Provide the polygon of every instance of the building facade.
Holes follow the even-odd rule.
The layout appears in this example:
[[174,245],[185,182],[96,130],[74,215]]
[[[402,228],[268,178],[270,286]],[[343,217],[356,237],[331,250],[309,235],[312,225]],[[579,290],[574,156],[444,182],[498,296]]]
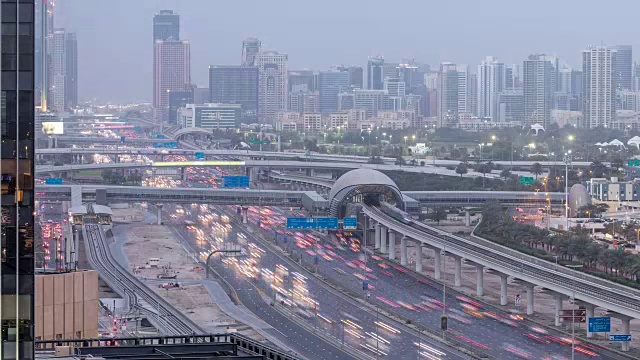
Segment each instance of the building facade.
[[505,64],[497,61],[496,57],[487,56],[478,67],[477,80],[477,107],[477,116],[483,118],[489,118],[496,122],[497,118],[498,94],[505,90],[505,74]]
[[168,123],[172,125],[178,125],[178,113],[179,109],[184,107],[188,104],[194,104],[194,95],[193,90],[187,90],[181,90],[169,91],[168,98],[169,110],[168,119]]
[[367,89],[372,90],[383,90],[384,72],[384,58],[380,57],[374,57],[369,59],[367,66]]
[[505,90],[497,95],[496,117],[495,121],[503,123],[508,122],[513,122],[522,123],[524,116],[524,96],[522,90]]
[[320,113],[327,114],[338,110],[338,94],[350,87],[350,78],[349,73],[336,70],[334,71],[323,71],[319,73],[319,84],[320,106]]
[[157,123],[161,124],[169,119],[169,91],[180,91],[190,88],[191,81],[190,74],[190,45],[187,41],[171,40],[156,40],[154,50],[154,75],[153,98],[154,117]]
[[171,10],[160,10],[160,12],[154,16],[153,21],[153,41],[163,40],[180,40],[180,17]]
[[616,52],[614,67],[614,74],[613,78],[614,88],[618,91],[622,91],[624,90],[629,91],[633,89],[633,70],[632,47],[631,45],[617,45],[610,48]]
[[51,110],[59,112],[64,112],[66,109],[66,91],[65,86],[67,85],[66,74],[67,69],[66,34],[65,29],[56,29],[50,42],[50,63],[51,72],[50,76],[51,80],[49,94],[51,105]]
[[242,121],[246,123],[255,123],[258,121],[259,93],[259,72],[257,67],[251,66],[230,66],[217,65],[209,67],[209,103],[240,104],[242,107]]
[[367,90],[356,89],[354,92],[354,109],[362,109],[366,110],[367,117],[370,118],[376,115],[378,111],[383,109],[386,92],[383,90]]
[[358,88],[359,89],[364,89],[363,84],[364,76],[364,72],[362,66],[340,66],[336,69],[339,71],[349,73],[349,86],[354,89]]
[[556,71],[554,62],[550,61],[548,55],[530,55],[528,59],[523,62],[523,84],[524,106],[525,112],[523,126],[529,126],[535,124],[539,124],[545,127],[550,124],[553,100],[553,96],[556,90]]
[[242,53],[241,66],[255,66],[255,56],[260,53],[261,47],[261,41],[256,38],[248,38],[243,41],[242,46]]
[[65,83],[64,87],[65,91],[65,108],[69,110],[77,107],[78,103],[78,52],[77,37],[75,33],[67,32],[65,39]]
[[35,6],[34,1],[9,0],[0,2],[2,47],[0,55],[2,66],[2,81],[0,85],[0,136],[2,140],[0,153],[2,221],[0,225],[1,250],[0,293],[0,320],[2,324],[0,358],[5,359],[34,359],[34,195],[34,59]]
[[182,128],[199,128],[215,130],[226,130],[239,128],[241,115],[241,104],[210,104],[201,105],[189,104],[185,107],[179,110],[180,116],[180,124]]
[[608,47],[593,47],[584,50],[582,54],[583,74],[584,127],[590,128],[601,127],[608,127],[615,120],[616,110],[615,102],[616,96],[616,90],[614,81],[616,61],[616,50]]
[[263,124],[275,124],[276,118],[278,112],[287,110],[288,91],[288,73],[287,69],[288,55],[279,53],[274,51],[268,51],[256,55],[255,60],[255,64],[259,71],[259,100],[258,113],[259,122]]

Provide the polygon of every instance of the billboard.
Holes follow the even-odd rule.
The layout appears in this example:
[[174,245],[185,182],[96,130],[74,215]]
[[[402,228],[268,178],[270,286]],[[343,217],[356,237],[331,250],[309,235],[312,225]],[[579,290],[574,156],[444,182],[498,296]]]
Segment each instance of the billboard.
[[42,125],[42,132],[46,135],[61,135],[64,133],[64,129],[63,122],[43,122]]

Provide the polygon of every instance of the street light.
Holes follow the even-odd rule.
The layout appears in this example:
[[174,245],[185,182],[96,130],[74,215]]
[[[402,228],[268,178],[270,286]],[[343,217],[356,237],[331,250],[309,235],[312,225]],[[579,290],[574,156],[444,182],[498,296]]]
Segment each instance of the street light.
[[239,250],[215,250],[209,254],[206,260],[206,277],[208,280],[210,271],[209,261],[212,256],[217,253],[240,253],[243,251]]

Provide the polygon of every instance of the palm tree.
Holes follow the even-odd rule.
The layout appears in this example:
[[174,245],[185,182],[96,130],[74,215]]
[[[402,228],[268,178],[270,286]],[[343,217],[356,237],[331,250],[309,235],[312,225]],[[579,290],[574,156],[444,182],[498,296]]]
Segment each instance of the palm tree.
[[539,175],[543,173],[543,169],[541,164],[537,162],[532,165],[532,171],[535,175],[535,178],[537,182],[538,175]]
[[500,176],[502,179],[503,177],[505,181],[509,178],[510,178],[512,174],[510,170],[506,169],[505,169],[501,171]]

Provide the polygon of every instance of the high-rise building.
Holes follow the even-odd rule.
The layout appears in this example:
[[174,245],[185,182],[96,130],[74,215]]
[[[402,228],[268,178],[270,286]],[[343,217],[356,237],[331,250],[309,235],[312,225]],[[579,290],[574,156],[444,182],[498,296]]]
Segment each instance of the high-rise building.
[[293,92],[305,91],[314,92],[318,90],[318,86],[314,72],[310,70],[298,70],[294,71],[288,71],[288,91]]
[[75,33],[67,32],[65,40],[65,83],[64,87],[65,91],[65,105],[66,109],[74,109],[78,104],[78,53],[77,38]]
[[1,244],[0,299],[2,334],[0,350],[0,359],[34,359],[34,272],[35,268],[34,257],[34,133],[34,1],[19,1],[13,0],[0,2],[1,23],[0,34],[2,41],[0,60],[2,67],[2,81],[0,85],[0,135],[1,202],[2,221],[0,226]]
[[609,127],[615,119],[616,111],[615,103],[616,95],[616,90],[614,81],[617,61],[616,60],[617,53],[614,49],[602,46],[600,47],[592,47],[583,51],[582,55],[583,77],[584,127],[592,128],[599,127]]
[[398,63],[393,63],[385,62],[382,67],[383,69],[383,78],[382,76],[383,81],[387,78],[395,78],[399,76],[398,68],[400,64]]
[[498,62],[495,57],[487,56],[478,67],[477,80],[477,86],[478,106],[477,115],[482,118],[488,118],[494,121],[497,121],[497,100],[498,94],[502,92],[505,88],[505,67],[504,63]]
[[261,41],[256,38],[248,38],[243,41],[242,46],[242,53],[241,66],[255,66],[255,56],[260,53],[261,49]]
[[556,72],[554,62],[550,61],[546,55],[534,55],[529,56],[523,63],[523,85],[524,107],[524,121],[523,125],[528,126],[535,124],[539,124],[545,127],[550,124],[551,118],[551,112],[556,85]]
[[514,89],[521,88],[520,75],[520,67],[515,64],[509,64],[505,66],[505,90],[510,90]]
[[384,58],[380,56],[369,59],[367,67],[367,89],[372,90],[383,90],[384,72]]
[[508,122],[522,122],[524,117],[524,98],[523,91],[521,90],[505,90],[498,94],[497,98],[496,115],[496,121],[501,123]]
[[288,106],[288,110],[290,111],[302,113],[320,113],[320,96],[318,92],[290,92],[289,95]]
[[393,97],[404,97],[406,94],[406,86],[405,82],[398,77],[393,78],[389,77],[385,78],[384,85],[384,89],[387,93],[388,96]]
[[56,29],[50,42],[50,59],[51,63],[50,67],[51,71],[50,77],[52,80],[49,93],[51,109],[58,112],[62,112],[66,110],[66,92],[65,85],[67,84],[66,75],[67,68],[66,33],[64,29]]
[[55,5],[54,0],[44,0],[35,2],[35,10],[39,21],[36,21],[35,34],[35,62],[36,66],[35,73],[35,93],[37,97],[35,104],[40,106],[42,111],[48,111],[52,80],[51,73],[51,61],[50,44],[53,38],[54,29],[53,18]]
[[469,112],[474,116],[478,116],[478,102],[479,98],[478,93],[478,74],[470,73],[468,76],[468,82],[469,84],[467,97],[468,99],[468,104]]
[[384,100],[386,93],[384,90],[371,90],[356,89],[354,92],[354,109],[362,109],[366,110],[367,119],[376,115],[378,111],[383,109],[384,104]]
[[554,96],[554,109],[573,111],[582,111],[583,76],[582,71],[568,68],[562,68],[559,73],[559,91]]
[[153,41],[163,40],[180,40],[180,17],[171,10],[162,10],[154,16],[153,23]]
[[170,90],[168,96],[169,111],[167,120],[169,124],[174,125],[178,125],[179,123],[178,118],[179,120],[179,109],[184,107],[189,104],[194,104],[193,95],[194,95],[193,90],[189,89],[183,90]]
[[616,51],[614,69],[614,78],[613,80],[615,89],[620,91],[625,90],[631,90],[633,87],[633,83],[632,79],[633,72],[632,45],[618,45],[610,47]]
[[320,113],[325,114],[337,111],[338,109],[338,94],[344,91],[350,87],[350,78],[349,73],[335,70],[323,71],[319,73],[319,83],[320,105]]
[[437,110],[439,127],[455,127],[458,121],[458,101],[459,93],[458,89],[459,85],[459,80],[457,68],[455,64],[446,62],[441,64],[438,79],[438,106]]
[[[399,64],[397,69],[398,77],[405,83],[406,87],[406,94],[418,94],[418,89],[420,89],[425,83],[425,68],[416,65],[412,62],[407,61],[403,63]],[[428,70],[427,66],[426,70]]]
[[633,68],[633,74],[632,87],[633,91],[640,91],[640,63],[635,63],[634,61]]
[[364,73],[363,68],[359,66],[339,66],[337,71],[347,72],[349,75],[349,84],[351,88],[363,89],[363,85]]
[[287,69],[288,55],[279,53],[275,51],[268,51],[255,55],[255,64],[259,70],[259,122],[265,124],[275,124],[278,112],[287,110],[288,90],[288,73]]
[[246,123],[255,123],[258,121],[259,87],[259,72],[257,67],[251,66],[216,65],[209,67],[209,101],[213,103],[240,104],[242,107],[242,121]]
[[154,50],[154,76],[153,97],[154,117],[157,123],[162,124],[169,119],[169,92],[190,89],[191,84],[190,71],[190,45],[187,41],[173,40],[156,40]]

